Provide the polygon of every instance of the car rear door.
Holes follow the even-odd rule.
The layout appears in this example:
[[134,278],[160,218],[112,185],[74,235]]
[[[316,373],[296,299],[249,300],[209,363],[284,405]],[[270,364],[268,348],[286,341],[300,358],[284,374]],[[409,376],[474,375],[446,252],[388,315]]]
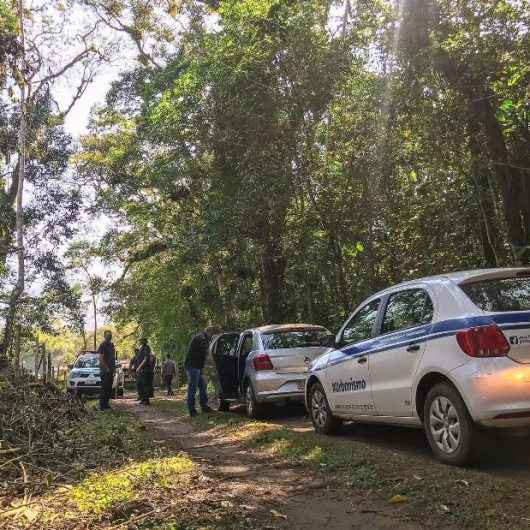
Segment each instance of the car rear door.
[[237,364],[237,358],[236,349],[240,333],[224,333],[217,337],[211,348],[212,354],[220,385],[223,397],[236,397],[238,385]]
[[413,377],[419,366],[425,347],[424,337],[428,332],[434,311],[432,298],[424,286],[400,290],[392,293],[384,300],[379,335],[374,343],[375,351],[370,357],[370,375],[372,396],[377,415],[397,417],[409,417],[413,416],[412,405],[412,391]]

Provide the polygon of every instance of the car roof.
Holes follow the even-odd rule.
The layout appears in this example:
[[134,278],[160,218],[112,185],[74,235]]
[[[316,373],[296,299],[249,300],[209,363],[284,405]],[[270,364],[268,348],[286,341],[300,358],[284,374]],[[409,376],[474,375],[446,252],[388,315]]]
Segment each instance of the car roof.
[[286,331],[294,331],[304,329],[326,329],[324,326],[311,324],[296,323],[294,324],[274,324],[253,328],[255,332],[256,331],[262,333],[268,333]]
[[419,283],[436,283],[445,281],[449,281],[458,284],[466,283],[472,281],[477,281],[482,279],[497,278],[504,278],[513,276],[519,273],[530,273],[530,267],[520,267],[518,268],[501,268],[479,269],[453,272],[424,277],[396,284],[374,294],[373,296],[381,295],[395,289],[408,286],[413,286]]

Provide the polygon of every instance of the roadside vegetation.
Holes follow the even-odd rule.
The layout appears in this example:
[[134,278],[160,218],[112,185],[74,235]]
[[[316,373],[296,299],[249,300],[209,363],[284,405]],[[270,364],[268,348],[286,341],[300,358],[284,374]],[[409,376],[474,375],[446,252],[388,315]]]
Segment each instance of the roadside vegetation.
[[[191,336],[211,323],[228,332],[270,323],[311,322],[336,331],[353,308],[369,294],[401,281],[453,270],[530,265],[530,5],[525,0],[0,0],[0,528],[114,529],[129,519],[138,527],[168,530],[231,523],[238,518],[237,507],[219,505],[196,509],[207,493],[200,470],[186,458],[156,444],[132,417],[118,413],[97,415],[38,378],[52,380],[51,367],[65,366],[81,348],[96,347],[105,321],[115,332],[121,359],[131,356],[139,337],[147,337],[159,359],[169,354],[182,362]],[[234,414],[199,417],[192,424],[250,448],[318,472],[360,497],[392,501],[400,512],[418,521],[424,512],[440,523],[509,529],[527,526],[528,490],[508,479],[494,479],[477,469],[453,470],[414,455],[387,452],[366,442],[321,437],[274,423],[249,422]],[[105,79],[113,64],[119,68],[102,101],[91,101],[89,86]],[[164,414],[180,414],[182,406],[155,402]],[[71,113],[92,107],[85,125]]]
[[[527,528],[530,524],[530,489],[514,478],[499,478],[481,470],[480,459],[474,467],[458,468],[446,466],[434,461],[430,453],[396,451],[364,439],[355,439],[355,427],[346,427],[344,435],[330,436],[317,435],[311,428],[295,428],[283,425],[273,419],[267,422],[249,421],[239,412],[200,415],[191,420],[197,429],[212,430],[217,438],[243,444],[251,449],[284,459],[288,464],[307,466],[335,487],[342,488],[362,505],[372,509],[372,502],[393,504],[400,516],[422,524],[428,519],[430,527],[449,525],[457,527],[488,529],[512,529]],[[186,416],[185,403],[176,401],[154,400],[154,406],[165,414]],[[481,458],[495,458],[495,450]],[[384,427],[374,438],[384,437]]]
[[[37,339],[66,355],[56,335],[76,334],[66,347],[94,346],[93,326],[107,317],[128,337],[146,335],[157,353],[181,357],[192,334],[211,322],[229,331],[265,323],[303,321],[324,325],[334,332],[357,303],[376,290],[404,280],[454,270],[530,263],[529,118],[530,11],[527,2],[508,0],[419,0],[356,2],[349,0],[192,0],[161,2],[157,0],[84,0],[37,2],[0,0],[0,230],[1,358],[10,356],[13,363],[33,354]],[[76,139],[69,130],[71,111],[93,104],[82,97],[108,63],[123,65],[103,100],[94,106],[87,129]],[[59,98],[69,85],[72,98]]]
[[[227,504],[210,505],[208,510],[202,509],[214,485],[203,477],[199,469],[187,456],[154,441],[152,437],[133,415],[121,412],[97,413],[92,401],[85,407],[81,402],[72,399],[51,385],[44,385],[18,380],[16,386],[9,377],[0,388],[0,527],[5,530],[19,530],[24,528],[58,530],[116,528],[125,523],[136,528],[174,530],[201,528],[248,528],[249,524],[235,507]],[[10,407],[15,401],[17,408]]]

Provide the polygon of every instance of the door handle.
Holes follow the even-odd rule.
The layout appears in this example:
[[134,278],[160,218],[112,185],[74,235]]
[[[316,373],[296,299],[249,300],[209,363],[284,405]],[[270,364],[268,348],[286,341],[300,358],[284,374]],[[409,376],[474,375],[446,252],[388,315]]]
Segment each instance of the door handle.
[[360,364],[363,364],[367,362],[367,358],[365,357],[360,357],[357,362]]
[[420,345],[418,344],[411,344],[413,345],[409,345],[406,349],[407,352],[414,352],[420,350]]

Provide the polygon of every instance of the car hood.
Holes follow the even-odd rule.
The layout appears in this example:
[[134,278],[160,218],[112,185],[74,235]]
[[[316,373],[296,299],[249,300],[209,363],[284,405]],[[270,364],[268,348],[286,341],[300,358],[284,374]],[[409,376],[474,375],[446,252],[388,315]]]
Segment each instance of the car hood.
[[87,375],[99,375],[100,373],[100,369],[98,368],[75,368],[70,371],[70,376],[74,377],[86,374]]

